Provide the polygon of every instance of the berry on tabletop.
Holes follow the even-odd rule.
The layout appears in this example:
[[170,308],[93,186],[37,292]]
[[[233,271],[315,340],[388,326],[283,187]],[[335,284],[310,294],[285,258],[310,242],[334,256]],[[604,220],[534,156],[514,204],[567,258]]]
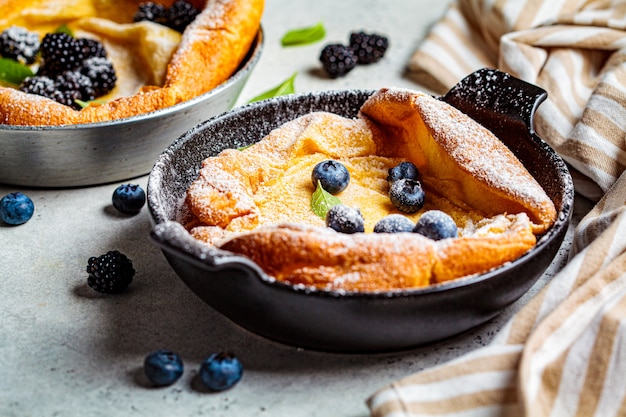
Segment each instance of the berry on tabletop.
[[239,382],[243,374],[243,366],[239,360],[231,352],[222,352],[212,354],[202,362],[199,371],[199,376],[200,380],[205,386],[213,391],[222,391],[230,388]]
[[146,196],[144,191],[141,186],[134,184],[122,184],[115,189],[112,196],[112,205],[119,211],[126,214],[138,214],[144,205],[146,200]]
[[132,281],[135,273],[131,260],[118,251],[110,251],[105,254],[98,257],[90,257],[85,271],[89,274],[87,284],[97,292],[113,294],[120,293],[124,291]]
[[11,225],[20,225],[26,223],[32,216],[34,212],[34,203],[28,196],[20,192],[11,192],[0,199],[0,219],[5,223]]
[[182,376],[184,369],[183,362],[179,355],[167,349],[163,349],[152,352],[145,357],[143,369],[146,376],[155,386],[160,387],[171,385],[177,381]]
[[374,63],[382,59],[389,45],[388,39],[382,35],[374,34],[369,34],[362,32],[354,32],[350,34],[349,44],[356,56],[359,65]]
[[357,59],[353,51],[349,46],[338,44],[330,44],[325,46],[322,50],[319,58],[325,71],[333,78],[343,76],[356,67],[357,63]]

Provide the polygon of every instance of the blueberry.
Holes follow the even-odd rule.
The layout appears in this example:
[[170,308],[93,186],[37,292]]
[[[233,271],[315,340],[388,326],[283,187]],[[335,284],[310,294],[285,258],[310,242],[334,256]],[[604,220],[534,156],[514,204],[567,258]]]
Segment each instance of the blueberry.
[[453,238],[458,236],[458,231],[457,226],[453,219],[447,214],[438,210],[431,210],[424,213],[418,220],[413,231],[434,240],[439,240],[447,238]]
[[398,210],[409,213],[412,213],[417,211],[423,207],[425,198],[425,194],[420,182],[412,179],[405,179],[407,178],[397,180],[391,183],[389,194],[390,199],[393,204]]
[[146,197],[144,190],[139,185],[131,184],[122,184],[113,192],[112,201],[113,206],[119,211],[126,214],[138,214],[145,203]]
[[324,189],[331,194],[336,194],[342,191],[347,187],[350,180],[350,175],[346,167],[340,162],[333,160],[326,160],[317,164],[313,169],[311,178],[314,187],[317,187],[318,181],[319,181]]
[[417,167],[413,163],[406,161],[400,163],[396,166],[388,170],[388,174],[387,181],[392,182],[402,179],[408,178],[417,181],[419,178],[419,172]]
[[214,391],[222,391],[231,388],[242,378],[243,372],[243,367],[240,361],[230,352],[221,352],[212,354],[202,362],[199,372],[199,378],[206,387]]
[[364,219],[359,209],[349,207],[343,204],[337,204],[329,209],[326,216],[326,226],[331,228],[338,232],[343,233],[351,234],[359,232],[364,232]]
[[34,203],[28,196],[20,192],[11,192],[0,199],[0,219],[4,222],[10,225],[20,225],[27,222],[32,216],[34,212]]
[[167,386],[172,384],[178,380],[183,373],[184,368],[182,359],[178,355],[167,349],[163,349],[151,353],[147,355],[144,361],[144,372],[148,379],[156,386]]
[[378,221],[374,227],[373,231],[376,233],[389,233],[408,232],[412,232],[414,228],[415,224],[408,218],[400,214],[391,214],[384,217]]

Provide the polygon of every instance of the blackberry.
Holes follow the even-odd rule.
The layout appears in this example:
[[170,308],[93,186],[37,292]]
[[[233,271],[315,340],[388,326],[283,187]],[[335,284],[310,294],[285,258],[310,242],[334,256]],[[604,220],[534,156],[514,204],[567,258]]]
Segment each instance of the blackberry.
[[92,58],[93,57],[106,58],[107,54],[105,49],[102,43],[94,39],[84,38],[77,38],[76,41],[81,49],[84,59]]
[[19,90],[27,93],[34,94],[42,96],[49,98],[53,98],[53,95],[57,88],[55,82],[52,78],[45,76],[34,76],[26,78],[18,88]]
[[37,33],[29,31],[23,28],[16,26],[11,26],[0,33],[0,56],[16,60],[23,64],[31,64],[35,61],[40,45],[39,37]]
[[93,100],[95,97],[95,91],[91,79],[87,76],[77,71],[66,71],[57,76],[55,81],[58,90],[63,91],[78,91],[82,100]]
[[183,0],[177,0],[173,5],[166,10],[166,14],[167,20],[166,25],[175,30],[182,33],[189,24],[196,18],[200,11],[191,4]]
[[326,72],[333,78],[343,76],[352,70],[357,64],[357,58],[352,49],[347,46],[339,44],[329,44],[324,47],[319,58]]
[[91,80],[91,81],[95,97],[101,96],[109,92],[115,87],[117,80],[116,74],[111,61],[103,57],[92,57],[85,60],[79,72],[87,77]]
[[95,90],[91,80],[86,76],[77,71],[66,71],[54,78],[57,91],[53,95],[53,99],[61,103],[72,107],[78,110],[82,107],[76,103],[76,100],[89,101],[95,99]]
[[68,34],[62,33],[50,33],[45,35],[41,43],[40,47],[42,63],[38,71],[38,75],[54,76],[62,73],[68,70],[73,70],[79,67],[84,59],[84,54],[82,44]]
[[79,111],[80,107],[76,102],[76,100],[82,100],[81,95],[79,91],[75,90],[60,90],[56,89],[52,94],[50,98],[59,103],[73,108]]
[[376,34],[369,34],[362,32],[354,32],[350,34],[349,44],[357,58],[358,64],[370,64],[379,61],[384,55],[389,45],[388,39],[384,36]]
[[132,281],[135,271],[132,264],[132,261],[123,254],[118,251],[110,251],[105,254],[98,257],[90,257],[85,271],[89,273],[88,280],[88,285],[95,290],[102,293],[108,293],[112,294],[124,291]]
[[167,11],[166,7],[160,4],[152,2],[146,2],[140,4],[138,8],[133,17],[133,22],[148,21],[154,22],[162,24],[166,24],[167,20],[166,13]]

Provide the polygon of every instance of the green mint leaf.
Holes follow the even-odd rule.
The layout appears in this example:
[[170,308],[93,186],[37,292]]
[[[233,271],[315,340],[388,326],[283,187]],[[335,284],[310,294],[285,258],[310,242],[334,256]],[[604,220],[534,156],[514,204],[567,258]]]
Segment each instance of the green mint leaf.
[[235,148],[240,151],[243,151],[254,145],[254,143],[249,145],[238,147],[239,148]]
[[0,58],[0,80],[7,82],[11,84],[17,85],[21,84],[25,78],[35,75],[29,67],[18,62],[12,59],[4,58]]
[[289,30],[282,38],[281,41],[282,46],[292,46],[310,44],[318,41],[324,38],[326,34],[323,24],[320,22],[313,26]]
[[74,102],[79,105],[81,109],[85,108],[91,105],[92,104],[103,104],[107,102],[104,100],[94,99],[96,100],[84,101],[79,99],[75,99]]
[[54,33],[64,33],[72,37],[74,37],[74,35],[72,31],[66,24],[63,24],[61,25],[55,29]]
[[259,101],[270,98],[283,95],[292,94],[295,92],[295,88],[294,83],[297,72],[290,77],[279,85],[251,99],[248,103]]
[[318,179],[318,183],[315,191],[312,195],[311,200],[311,209],[315,214],[324,219],[325,219],[326,215],[330,208],[338,204],[341,204],[341,201],[335,196],[329,193],[323,188],[321,184]]

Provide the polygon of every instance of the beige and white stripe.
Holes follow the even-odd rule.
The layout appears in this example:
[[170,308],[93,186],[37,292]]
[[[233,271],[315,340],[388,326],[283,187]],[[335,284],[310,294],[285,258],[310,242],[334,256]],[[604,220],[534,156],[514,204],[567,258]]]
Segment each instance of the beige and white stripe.
[[436,92],[443,93],[470,72],[483,67],[496,67],[548,90],[549,99],[540,106],[535,118],[535,128],[538,134],[560,153],[572,169],[577,193],[598,202],[576,228],[568,263],[543,289],[506,324],[491,344],[443,365],[411,375],[379,390],[367,402],[373,417],[470,416],[599,416],[626,416],[626,172],[626,8],[626,0],[457,0],[431,31],[409,62],[409,69],[419,82]]

